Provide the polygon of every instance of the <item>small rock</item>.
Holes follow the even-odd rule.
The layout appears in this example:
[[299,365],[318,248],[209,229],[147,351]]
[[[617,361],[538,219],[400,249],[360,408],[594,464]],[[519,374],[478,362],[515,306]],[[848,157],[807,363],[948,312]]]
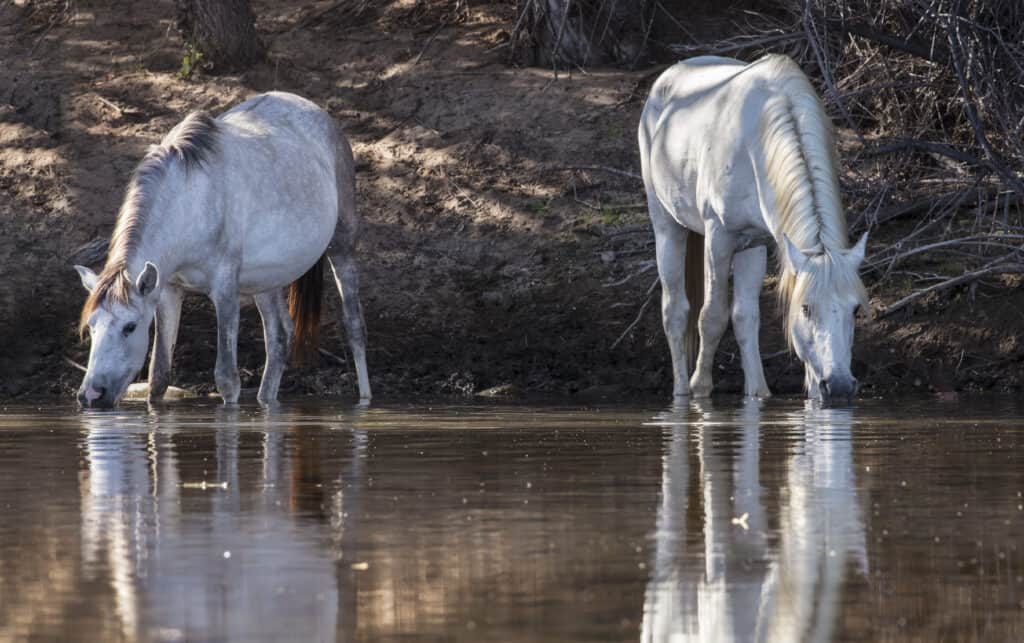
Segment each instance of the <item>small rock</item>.
[[[149,391],[149,386],[147,381],[130,384],[124,396],[124,400],[144,401],[148,399]],[[169,386],[164,395],[164,399],[183,399],[197,397],[194,393],[185,389],[173,386]]]
[[615,252],[611,251],[604,251],[600,253],[600,258],[603,263],[607,265],[613,263],[616,258]]

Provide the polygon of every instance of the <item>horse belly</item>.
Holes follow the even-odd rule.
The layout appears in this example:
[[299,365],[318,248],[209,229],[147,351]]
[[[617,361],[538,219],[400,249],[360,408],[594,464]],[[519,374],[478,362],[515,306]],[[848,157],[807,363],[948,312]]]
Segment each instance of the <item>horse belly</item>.
[[327,249],[336,225],[336,216],[308,216],[313,213],[305,213],[306,216],[292,217],[289,222],[259,226],[260,230],[252,230],[247,234],[239,277],[239,286],[242,293],[252,294],[286,286],[299,278],[317,262]]

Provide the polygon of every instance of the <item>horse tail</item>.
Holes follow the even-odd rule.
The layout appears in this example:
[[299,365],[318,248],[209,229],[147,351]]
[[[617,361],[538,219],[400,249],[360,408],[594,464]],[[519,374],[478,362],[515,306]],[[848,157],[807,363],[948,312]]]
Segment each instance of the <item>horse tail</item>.
[[292,352],[292,360],[295,365],[300,365],[316,352],[319,339],[321,316],[325,256],[321,256],[319,260],[301,277],[289,286],[288,306],[289,313],[294,325],[294,340]]
[[692,371],[695,365],[699,347],[699,316],[703,306],[704,292],[704,236],[691,230],[687,234],[685,261],[685,292],[689,307],[689,311],[684,338],[684,346],[688,356],[688,367]]

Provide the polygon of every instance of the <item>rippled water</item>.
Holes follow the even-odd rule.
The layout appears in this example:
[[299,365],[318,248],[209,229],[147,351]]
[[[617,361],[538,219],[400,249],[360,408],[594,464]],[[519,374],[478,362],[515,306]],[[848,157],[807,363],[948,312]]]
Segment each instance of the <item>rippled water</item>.
[[275,412],[183,402],[158,411],[132,406],[114,413],[77,413],[71,408],[10,407],[0,414],[0,639],[209,641],[354,640],[577,641],[1024,640],[1024,566],[1021,531],[1024,521],[1024,420],[1015,400],[991,399],[962,402],[864,402],[851,409],[819,409],[801,402],[746,403],[730,400],[678,409],[471,407],[352,408],[292,403]]

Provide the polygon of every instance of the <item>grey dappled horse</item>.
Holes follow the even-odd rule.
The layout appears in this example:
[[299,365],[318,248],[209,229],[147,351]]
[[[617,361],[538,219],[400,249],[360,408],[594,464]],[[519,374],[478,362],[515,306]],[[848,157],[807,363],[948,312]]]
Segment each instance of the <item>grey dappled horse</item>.
[[[237,403],[240,387],[237,350],[240,298],[253,297],[263,321],[267,360],[257,398],[263,404],[274,401],[292,345],[310,350],[318,336],[324,259],[329,260],[343,301],[343,317],[356,367],[360,400],[367,403],[371,396],[365,357],[366,344],[355,254],[361,223],[355,207],[354,163],[350,144],[329,115],[310,101],[288,93],[273,92],[253,97],[214,119],[205,113],[191,113],[145,156],[132,177],[113,232],[108,259],[100,275],[83,266],[76,266],[89,295],[81,315],[81,330],[89,332],[92,344],[87,370],[78,397],[84,407],[110,407],[118,402],[145,362],[151,322],[156,321],[149,375],[149,400],[159,399],[167,389],[184,292],[207,294],[215,306],[217,321],[216,385],[226,404]],[[290,284],[287,300],[283,289]]]

